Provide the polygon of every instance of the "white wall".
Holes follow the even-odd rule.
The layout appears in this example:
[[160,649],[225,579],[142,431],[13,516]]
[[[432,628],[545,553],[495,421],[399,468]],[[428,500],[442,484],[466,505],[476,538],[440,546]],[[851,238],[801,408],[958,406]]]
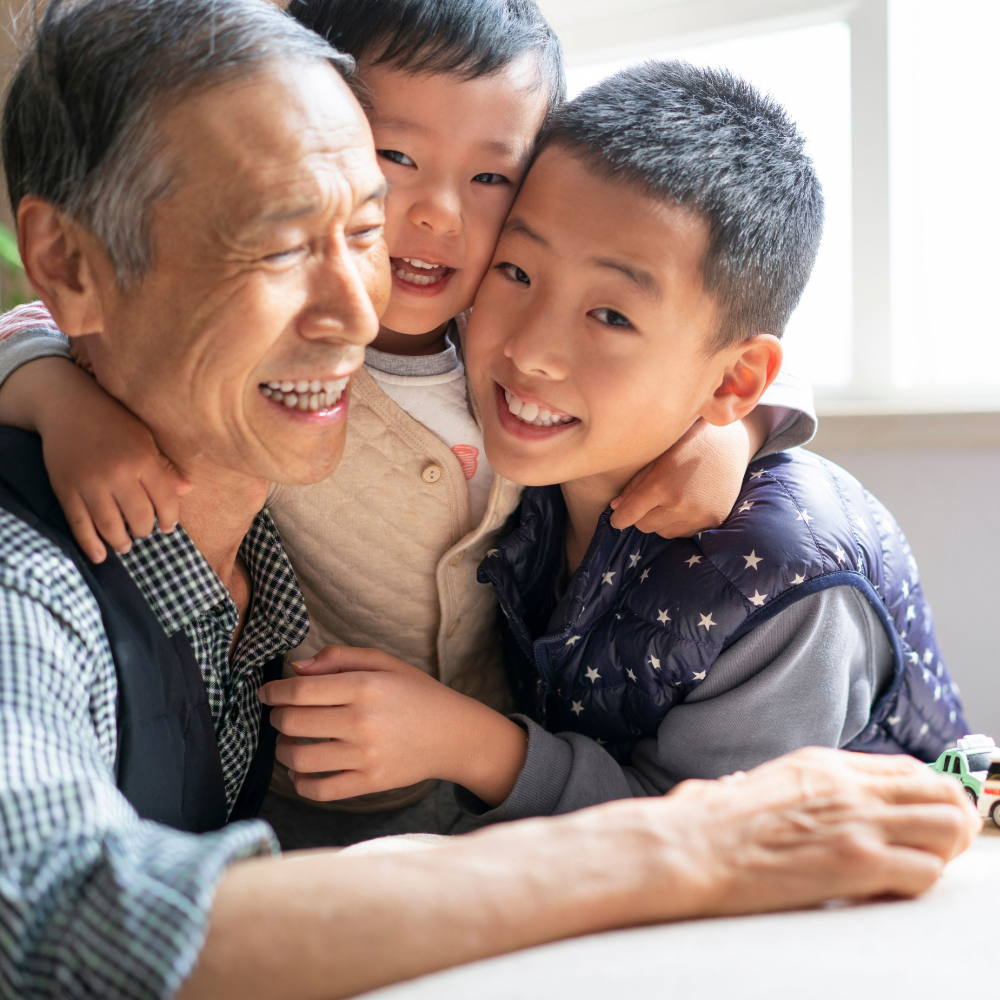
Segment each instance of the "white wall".
[[892,511],[909,539],[918,561],[925,591],[933,609],[939,642],[946,662],[961,690],[969,723],[974,732],[985,732],[1000,741],[1000,593],[996,582],[1000,569],[1000,527],[995,522],[995,504],[1000,494],[1000,450],[830,450],[821,452],[851,472]]

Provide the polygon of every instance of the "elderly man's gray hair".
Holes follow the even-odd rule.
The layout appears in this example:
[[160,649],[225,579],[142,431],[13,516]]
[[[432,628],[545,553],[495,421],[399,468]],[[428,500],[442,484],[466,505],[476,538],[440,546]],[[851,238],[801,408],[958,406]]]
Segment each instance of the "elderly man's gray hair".
[[52,0],[32,26],[4,102],[2,149],[11,206],[15,213],[23,197],[34,194],[56,205],[98,238],[108,252],[122,287],[139,280],[152,266],[151,208],[171,187],[172,165],[159,140],[157,123],[186,93],[255,72],[268,60],[328,60],[347,78],[353,71],[353,60],[264,0]]

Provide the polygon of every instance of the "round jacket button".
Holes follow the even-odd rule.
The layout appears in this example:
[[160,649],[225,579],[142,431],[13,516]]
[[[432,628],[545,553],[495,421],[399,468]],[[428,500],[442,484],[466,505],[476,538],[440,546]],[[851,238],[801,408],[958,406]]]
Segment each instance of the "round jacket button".
[[439,481],[442,476],[442,469],[436,465],[430,465],[424,469],[421,475],[422,480],[428,484],[433,484]]
[[447,637],[451,638],[459,628],[461,621],[460,617],[456,621],[455,619],[447,631]]
[[452,557],[449,562],[452,567],[456,567],[464,560],[465,551],[463,550]]

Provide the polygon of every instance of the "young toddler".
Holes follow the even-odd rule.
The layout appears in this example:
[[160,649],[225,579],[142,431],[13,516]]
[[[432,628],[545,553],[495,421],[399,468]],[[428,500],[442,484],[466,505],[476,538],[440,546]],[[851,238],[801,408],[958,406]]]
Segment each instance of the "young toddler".
[[[492,589],[476,582],[476,570],[520,502],[520,487],[494,472],[484,452],[478,414],[467,393],[462,347],[466,318],[530,159],[538,132],[564,95],[559,44],[533,3],[498,0],[314,0],[307,4],[295,1],[289,12],[358,59],[358,91],[366,105],[383,168],[391,183],[385,232],[393,271],[392,294],[381,330],[352,386],[347,450],[334,477],[312,487],[275,487],[268,503],[303,589],[312,624],[308,639],[290,659],[307,658],[329,644],[379,648],[499,713],[513,707],[496,633],[496,599]],[[176,520],[176,493],[185,483],[164,465],[145,429],[63,359],[66,346],[34,310],[7,316],[3,328],[14,332],[0,348],[0,379],[16,369],[0,393],[30,394],[54,484],[85,551],[103,557],[99,534],[120,551],[136,536],[152,530],[154,512],[166,531]],[[745,422],[717,428],[702,420],[637,478],[616,515],[616,523],[678,535],[716,524],[730,511],[750,456],[807,441],[814,429],[809,391],[788,377]],[[461,820],[445,789],[426,801],[434,780],[363,782],[325,818],[299,801],[284,768],[278,768],[266,812],[286,846],[350,842],[384,832],[452,831]],[[285,406],[320,406],[327,387],[274,383],[267,390]],[[531,418],[542,427],[553,418],[541,408]]]

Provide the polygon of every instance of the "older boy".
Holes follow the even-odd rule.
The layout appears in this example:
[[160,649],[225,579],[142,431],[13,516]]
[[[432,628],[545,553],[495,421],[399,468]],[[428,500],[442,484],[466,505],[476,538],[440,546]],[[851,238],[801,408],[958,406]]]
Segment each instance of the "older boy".
[[[477,301],[468,341],[470,379],[480,404],[488,456],[501,475],[527,485],[517,528],[482,565],[481,579],[495,584],[503,609],[506,662],[528,737],[526,754],[484,745],[485,726],[463,724],[462,706],[400,682],[406,672],[377,657],[331,649],[300,669],[309,673],[354,667],[389,671],[395,682],[371,680],[361,692],[351,675],[266,687],[269,704],[320,702],[343,706],[325,732],[341,742],[301,748],[284,741],[277,753],[296,772],[344,769],[333,777],[296,776],[300,792],[335,796],[367,770],[387,781],[397,758],[411,777],[426,765],[477,795],[465,803],[495,819],[560,812],[615,798],[662,793],[687,776],[716,777],[811,743],[932,758],[965,729],[956,692],[941,660],[911,552],[890,515],[842,470],[803,452],[774,456],[752,464],[739,504],[720,529],[669,541],[610,526],[609,503],[637,471],[701,420],[724,426],[753,408],[781,365],[780,334],[806,283],[820,238],[823,198],[801,140],[782,110],[727,74],[700,71],[684,64],[650,63],[601,83],[555,114],[513,209]],[[288,735],[312,735],[313,709],[279,708],[275,724]],[[401,756],[402,746],[420,747],[423,761]]]

